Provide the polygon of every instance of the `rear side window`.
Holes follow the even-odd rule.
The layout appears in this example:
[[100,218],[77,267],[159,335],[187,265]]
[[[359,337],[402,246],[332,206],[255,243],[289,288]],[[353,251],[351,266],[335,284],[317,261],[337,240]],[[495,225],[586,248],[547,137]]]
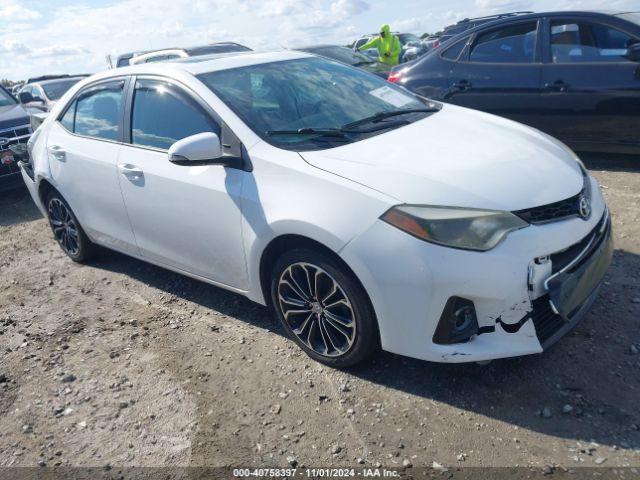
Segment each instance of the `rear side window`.
[[602,62],[621,62],[628,61],[624,56],[630,46],[638,42],[640,40],[624,32],[599,23],[567,21],[556,20],[551,23],[551,51],[553,63]]
[[470,57],[470,61],[475,62],[498,63],[533,63],[535,59],[535,54],[537,22],[529,22],[527,23],[513,25],[506,27],[479,34],[471,49]]
[[59,121],[66,129],[80,135],[107,140],[120,141],[119,127],[123,105],[123,81],[118,81],[101,85],[97,87],[91,87],[80,93],[76,100],[70,105]]
[[131,140],[134,145],[145,146],[167,150],[174,143],[189,136],[205,132],[213,132],[220,135],[220,128],[203,110],[198,104],[185,93],[173,85],[153,80],[141,80],[136,83],[133,105],[131,124]]
[[445,50],[442,55],[443,58],[454,61],[457,60],[464,49],[469,39],[468,37],[457,42],[453,45]]

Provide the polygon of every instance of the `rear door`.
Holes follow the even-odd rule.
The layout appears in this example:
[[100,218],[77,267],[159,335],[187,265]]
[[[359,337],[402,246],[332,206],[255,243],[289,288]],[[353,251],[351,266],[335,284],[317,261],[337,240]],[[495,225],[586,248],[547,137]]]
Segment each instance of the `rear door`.
[[246,270],[241,232],[240,194],[243,179],[246,172],[217,165],[179,165],[169,161],[167,151],[173,143],[189,136],[208,131],[220,134],[223,144],[236,148],[225,134],[219,120],[213,117],[206,106],[182,86],[158,77],[138,78],[130,100],[131,112],[127,117],[126,135],[128,142],[123,148],[118,165],[120,183],[131,222],[141,254],[152,262],[167,266],[229,286],[241,289],[246,289]]
[[640,42],[639,36],[624,30],[619,24],[614,25],[602,20],[589,17],[551,17],[545,24],[545,64],[543,68],[543,83],[545,87],[541,104],[548,119],[546,131],[577,148],[584,147],[589,148],[599,144],[611,144],[640,146],[640,63],[625,59],[627,48],[632,44]]
[[538,112],[541,89],[541,60],[539,40],[539,20],[528,20],[480,31],[474,35],[451,71],[449,87],[445,100],[451,103],[499,115],[537,127],[542,123]]
[[81,91],[51,127],[47,140],[49,163],[53,180],[91,238],[121,251],[137,254],[137,249],[120,190],[116,165],[121,148],[125,79],[119,79],[92,85]]

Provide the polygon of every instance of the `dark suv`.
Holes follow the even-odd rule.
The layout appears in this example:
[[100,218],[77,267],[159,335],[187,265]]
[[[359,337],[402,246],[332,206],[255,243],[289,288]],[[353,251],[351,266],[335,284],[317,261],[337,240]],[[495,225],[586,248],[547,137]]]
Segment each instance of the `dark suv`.
[[507,117],[535,127],[561,139],[577,150],[596,150],[626,153],[640,153],[640,31],[640,12],[632,12],[613,14],[569,11],[511,16],[485,23],[465,31],[409,66],[394,68],[388,78],[421,95]]
[[17,164],[16,156],[11,148],[18,144],[26,144],[31,134],[31,128],[28,114],[16,100],[7,90],[0,86],[0,192],[16,186],[23,184],[20,170]]

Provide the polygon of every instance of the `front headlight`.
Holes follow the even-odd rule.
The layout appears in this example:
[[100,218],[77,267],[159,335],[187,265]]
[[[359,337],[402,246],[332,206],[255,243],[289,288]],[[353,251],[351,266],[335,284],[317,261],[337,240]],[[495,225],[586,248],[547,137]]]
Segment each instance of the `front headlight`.
[[515,215],[509,212],[452,207],[402,205],[391,208],[380,219],[414,236],[429,242],[456,248],[480,251],[486,251],[492,249],[502,241],[508,233],[528,226],[529,224]]

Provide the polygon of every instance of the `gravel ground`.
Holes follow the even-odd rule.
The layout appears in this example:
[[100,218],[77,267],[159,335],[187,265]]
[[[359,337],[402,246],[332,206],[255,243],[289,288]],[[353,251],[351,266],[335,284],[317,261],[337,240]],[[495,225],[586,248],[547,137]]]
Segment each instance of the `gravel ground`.
[[473,365],[439,365],[383,353],[362,369],[342,373],[318,365],[285,338],[267,310],[239,296],[109,251],[88,265],[75,265],[62,254],[25,191],[4,194],[0,222],[0,466],[285,466],[290,462],[306,466],[432,466],[434,461],[447,466],[531,466],[542,469],[581,466],[640,466],[640,322],[640,166],[637,159],[592,157],[587,163],[602,185],[613,215],[616,252],[603,289],[590,314],[578,328],[545,354],[495,362],[484,368]]

